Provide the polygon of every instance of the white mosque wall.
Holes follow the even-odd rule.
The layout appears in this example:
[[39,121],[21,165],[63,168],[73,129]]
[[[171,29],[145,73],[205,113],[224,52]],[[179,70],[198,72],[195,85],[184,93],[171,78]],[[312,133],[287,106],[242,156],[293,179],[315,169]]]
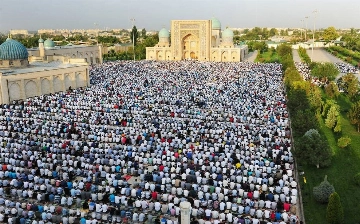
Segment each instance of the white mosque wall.
[[25,99],[29,97],[37,96],[45,94],[54,93],[68,90],[71,86],[72,89],[89,86],[90,84],[88,69],[88,65],[81,65],[76,67],[56,69],[25,73],[15,74],[0,74],[0,104],[6,104],[10,103],[15,100]]

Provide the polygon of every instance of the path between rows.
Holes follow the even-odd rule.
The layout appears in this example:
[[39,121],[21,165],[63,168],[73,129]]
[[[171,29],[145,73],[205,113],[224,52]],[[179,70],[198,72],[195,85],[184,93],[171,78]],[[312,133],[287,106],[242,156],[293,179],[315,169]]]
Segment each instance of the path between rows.
[[254,62],[256,58],[258,53],[256,49],[255,51],[251,52],[249,52],[249,54],[245,56],[244,61],[247,62]]

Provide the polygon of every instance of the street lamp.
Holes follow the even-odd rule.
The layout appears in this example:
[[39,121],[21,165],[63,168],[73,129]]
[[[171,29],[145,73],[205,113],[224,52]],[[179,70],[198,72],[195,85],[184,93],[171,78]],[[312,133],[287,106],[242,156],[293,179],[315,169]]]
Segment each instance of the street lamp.
[[303,24],[304,20],[300,20],[301,24],[301,30],[300,28],[301,34],[301,41],[302,39],[302,34]]
[[306,16],[305,19],[306,24],[305,35],[305,41],[307,41],[307,19],[310,17]]
[[135,20],[134,18],[129,19],[132,21],[132,28],[133,30],[132,30],[133,42],[132,40],[133,44],[133,59],[135,62],[135,40],[134,36],[135,38],[135,33],[133,32],[134,30],[134,26]]
[[315,41],[315,23],[317,12],[317,10],[315,10],[313,11],[314,17],[314,19],[313,24],[314,22],[313,27],[313,40],[312,49],[311,62],[313,62],[313,53]]
[[96,42],[98,46],[98,39],[99,33],[98,26],[99,24],[98,23],[94,23],[96,35]]

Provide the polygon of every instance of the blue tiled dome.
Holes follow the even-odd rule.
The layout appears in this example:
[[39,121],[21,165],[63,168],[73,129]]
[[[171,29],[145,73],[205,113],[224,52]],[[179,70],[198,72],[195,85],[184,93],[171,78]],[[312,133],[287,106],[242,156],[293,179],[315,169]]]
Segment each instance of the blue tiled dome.
[[44,41],[44,47],[46,48],[50,48],[55,47],[55,43],[50,39],[48,39]]
[[44,41],[41,37],[38,41],[40,43],[44,43]]
[[210,20],[212,20],[212,29],[217,29],[217,30],[221,29],[221,24],[219,20],[216,18],[214,17]]
[[170,36],[170,34],[168,30],[164,28],[163,28],[159,31],[159,35],[158,33],[159,38],[169,38]]
[[28,57],[28,52],[24,45],[17,41],[12,39],[8,38],[5,42],[0,45],[0,60],[12,60],[27,59]]
[[222,36],[223,38],[230,37],[232,38],[234,35],[233,31],[228,28],[226,29],[222,32]]

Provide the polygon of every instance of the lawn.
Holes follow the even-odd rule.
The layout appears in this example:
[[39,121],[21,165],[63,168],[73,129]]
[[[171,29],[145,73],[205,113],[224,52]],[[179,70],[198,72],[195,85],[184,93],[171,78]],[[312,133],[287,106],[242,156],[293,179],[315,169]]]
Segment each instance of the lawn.
[[347,112],[350,108],[350,102],[346,96],[341,95],[337,101],[341,109],[341,114],[342,130],[343,136],[349,136],[351,139],[351,145],[345,149],[341,149],[337,147],[336,141],[339,135],[334,134],[330,129],[325,126],[323,121],[320,121],[320,131],[324,133],[333,152],[333,157],[331,166],[328,168],[318,169],[313,166],[305,166],[301,168],[305,173],[304,176],[306,177],[307,183],[301,182],[303,199],[304,211],[307,224],[319,224],[326,223],[325,219],[326,215],[326,209],[327,205],[322,205],[318,203],[313,199],[312,192],[313,187],[318,185],[323,179],[326,174],[328,177],[328,181],[334,186],[336,191],[339,195],[344,209],[345,224],[353,224],[360,223],[360,188],[355,185],[353,181],[353,176],[360,171],[360,133],[356,132],[355,126],[351,125],[347,117]]
[[269,50],[261,53],[258,53],[257,58],[256,56],[255,62],[270,63],[279,62],[279,57],[275,49],[267,49]]
[[[358,65],[358,61],[354,58],[353,59],[353,55],[344,54],[341,52],[335,51],[334,49],[330,48],[328,48],[327,51],[336,57],[340,59],[345,62],[347,62],[353,65],[353,66],[357,66]],[[346,60],[349,58],[351,58],[351,61]],[[336,52],[335,54],[333,53]]]

